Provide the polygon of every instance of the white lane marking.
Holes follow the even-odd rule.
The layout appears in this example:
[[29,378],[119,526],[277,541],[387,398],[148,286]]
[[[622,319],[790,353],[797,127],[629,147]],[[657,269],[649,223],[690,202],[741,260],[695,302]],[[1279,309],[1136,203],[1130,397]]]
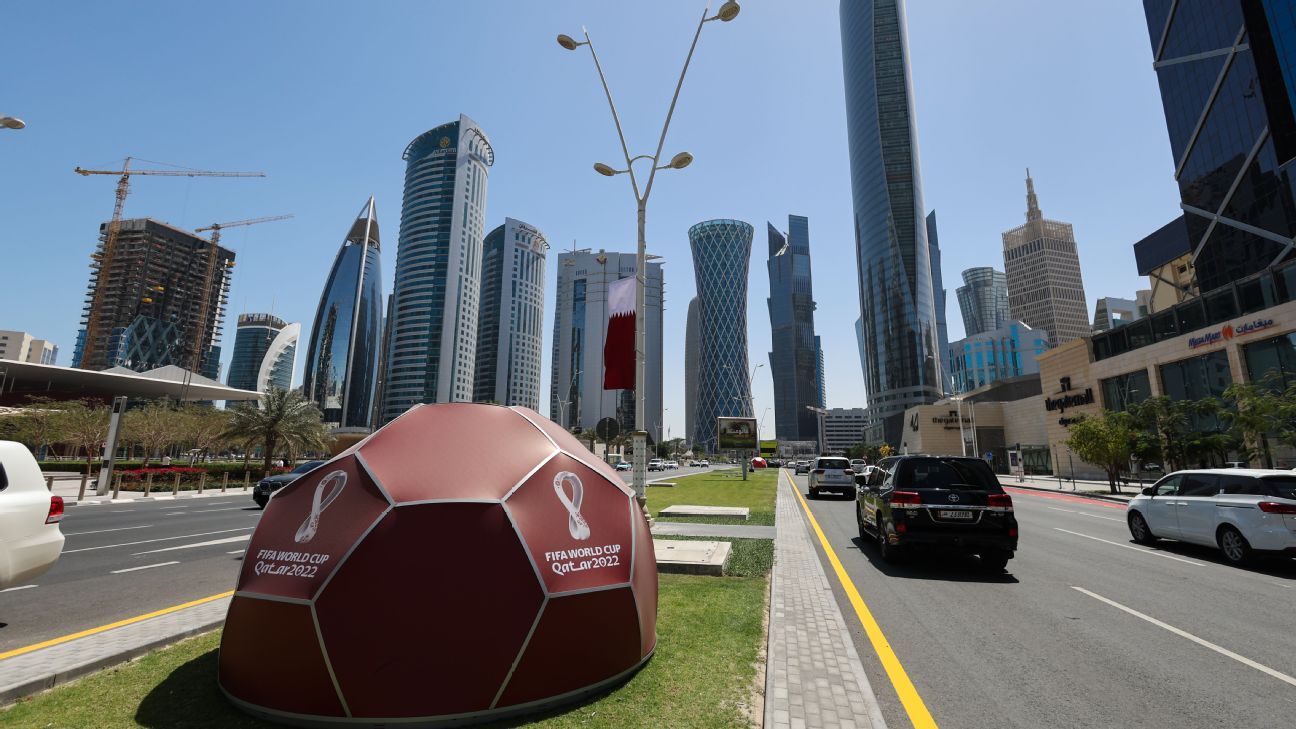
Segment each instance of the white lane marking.
[[97,530],[81,532],[63,532],[64,536],[76,536],[101,533],[138,529],[151,527],[153,525],[144,525],[138,526],[117,528]]
[[159,507],[159,511],[173,510],[178,509],[183,509],[188,508],[187,505],[182,505],[178,506]]
[[164,566],[179,564],[179,561],[170,561],[168,562],[160,563],[116,570],[109,572],[112,574],[119,574],[141,570]]
[[4,589],[0,589],[0,593],[4,593],[17,591],[37,587],[37,584],[30,584]]
[[1194,561],[1185,559],[1153,550],[1145,549],[1126,544],[1119,543],[1072,531],[1054,527],[1055,530],[1100,542],[1114,546],[1133,550],[1141,553],[1165,558],[1196,566],[1204,566],[1204,563]]
[[251,535],[243,535],[195,543],[175,546],[135,553],[131,556],[136,556],[192,548],[237,542],[249,540]]
[[182,511],[173,511],[175,512],[168,513],[167,516],[183,515],[184,514],[188,512]]
[[227,507],[229,508],[215,509],[210,509],[196,510],[189,512],[194,514],[201,513],[205,513],[226,511],[235,510],[244,510],[249,507]]
[[122,547],[164,541],[189,538],[234,532],[239,531],[246,531],[254,529],[255,527],[240,528],[177,536],[137,541],[135,542],[84,548],[72,550],[64,550],[61,554],[66,554],[110,548]]
[[1097,515],[1075,510],[1049,506],[1048,509],[1076,514],[1088,517],[1123,523],[1125,520],[1117,518]]
[[244,554],[246,551],[246,549],[241,549],[239,550],[235,550],[227,552],[225,553],[230,555],[239,554]]
[[1296,678],[1254,661],[1197,636],[1088,590],[1077,586],[1072,586],[1073,589],[1168,631],[1271,676],[1296,687]]

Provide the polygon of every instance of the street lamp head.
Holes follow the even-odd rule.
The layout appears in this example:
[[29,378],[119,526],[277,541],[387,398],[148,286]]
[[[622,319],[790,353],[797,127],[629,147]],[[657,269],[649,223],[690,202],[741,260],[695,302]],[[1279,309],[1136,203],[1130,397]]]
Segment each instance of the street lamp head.
[[26,124],[20,119],[7,116],[0,116],[0,127],[17,130],[25,128]]
[[567,50],[574,50],[583,45],[586,45],[586,42],[579,42],[565,34],[559,34],[556,40],[560,46]]
[[692,162],[694,158],[689,152],[680,152],[675,155],[668,164],[668,167],[678,170],[688,167]]
[[741,8],[739,3],[735,0],[728,0],[721,5],[716,14],[712,19],[718,19],[724,22],[729,22],[739,15]]
[[611,177],[619,173],[618,171],[607,165],[601,162],[597,162],[592,166],[596,172],[607,177]]

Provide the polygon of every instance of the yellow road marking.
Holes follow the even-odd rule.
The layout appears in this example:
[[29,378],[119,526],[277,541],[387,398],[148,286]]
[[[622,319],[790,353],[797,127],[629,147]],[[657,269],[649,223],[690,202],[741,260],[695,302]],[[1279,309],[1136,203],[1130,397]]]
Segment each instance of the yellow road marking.
[[207,603],[233,595],[233,590],[221,593],[115,622],[101,626],[66,635],[23,647],[0,653],[0,660],[3,660],[99,633],[175,612],[184,609]]
[[[878,624],[842,564],[801,494],[794,481],[788,476],[787,483],[800,504],[857,616],[863,627],[915,729],[936,729],[937,725]],[[781,471],[782,475],[787,476],[786,471]]]

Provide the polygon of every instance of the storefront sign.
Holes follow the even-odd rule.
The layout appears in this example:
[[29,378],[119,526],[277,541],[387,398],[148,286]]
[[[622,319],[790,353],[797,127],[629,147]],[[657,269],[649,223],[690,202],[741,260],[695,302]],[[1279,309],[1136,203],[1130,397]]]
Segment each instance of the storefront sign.
[[1226,325],[1217,331],[1209,332],[1201,336],[1191,337],[1188,341],[1189,348],[1193,349],[1231,339],[1235,336],[1247,335],[1273,327],[1276,323],[1271,319],[1258,319],[1236,326]]
[[1067,408],[1077,407],[1094,403],[1095,401],[1092,388],[1086,388],[1084,393],[1068,394],[1055,398],[1049,398],[1045,400],[1046,410],[1051,411],[1056,410],[1064,413]]

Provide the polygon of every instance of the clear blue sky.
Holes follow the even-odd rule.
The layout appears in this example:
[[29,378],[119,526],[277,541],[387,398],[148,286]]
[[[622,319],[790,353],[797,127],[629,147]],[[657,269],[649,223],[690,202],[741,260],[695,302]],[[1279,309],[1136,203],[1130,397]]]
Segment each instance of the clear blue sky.
[[[239,253],[223,344],[228,361],[238,312],[268,310],[303,325],[303,346],[327,270],[348,226],[369,194],[376,194],[384,241],[384,291],[389,292],[396,249],[405,145],[422,131],[466,113],[484,127],[498,154],[489,182],[488,227],[511,215],[539,226],[554,245],[634,250],[634,209],[625,178],[603,179],[589,169],[593,160],[615,161],[620,151],[589,56],[560,50],[552,38],[587,26],[595,38],[635,152],[651,152],[702,0],[644,3],[487,1],[481,2],[20,3],[7,8],[0,33],[6,71],[0,77],[0,113],[25,118],[29,128],[0,134],[0,328],[27,330],[61,345],[60,364],[70,363],[97,227],[112,212],[113,178],[75,176],[73,166],[112,167],[128,155],[204,169],[265,171],[266,180],[136,178],[125,215],[156,217],[184,227],[292,212],[294,220],[232,230],[223,239]],[[968,266],[1002,266],[1000,232],[1024,222],[1024,168],[1031,167],[1045,215],[1075,224],[1090,309],[1100,296],[1128,297],[1147,284],[1135,272],[1131,244],[1177,214],[1178,197],[1141,4],[1124,0],[1084,2],[910,0],[909,27],[926,203],[938,211],[951,340],[963,335],[954,289]],[[756,227],[748,304],[751,362],[768,361],[764,222],[784,228],[789,212],[809,216],[820,335],[824,339],[829,406],[858,406],[865,402],[853,328],[858,315],[837,0],[747,0],[738,20],[705,29],[665,149],[694,152],[693,167],[661,176],[649,210],[649,249],[666,257],[666,420],[674,436],[683,434],[683,329],[694,282],[686,232],[691,223],[718,216],[745,219]],[[758,417],[773,401],[767,364],[754,388]],[[554,271],[550,260],[543,381],[548,381]]]

